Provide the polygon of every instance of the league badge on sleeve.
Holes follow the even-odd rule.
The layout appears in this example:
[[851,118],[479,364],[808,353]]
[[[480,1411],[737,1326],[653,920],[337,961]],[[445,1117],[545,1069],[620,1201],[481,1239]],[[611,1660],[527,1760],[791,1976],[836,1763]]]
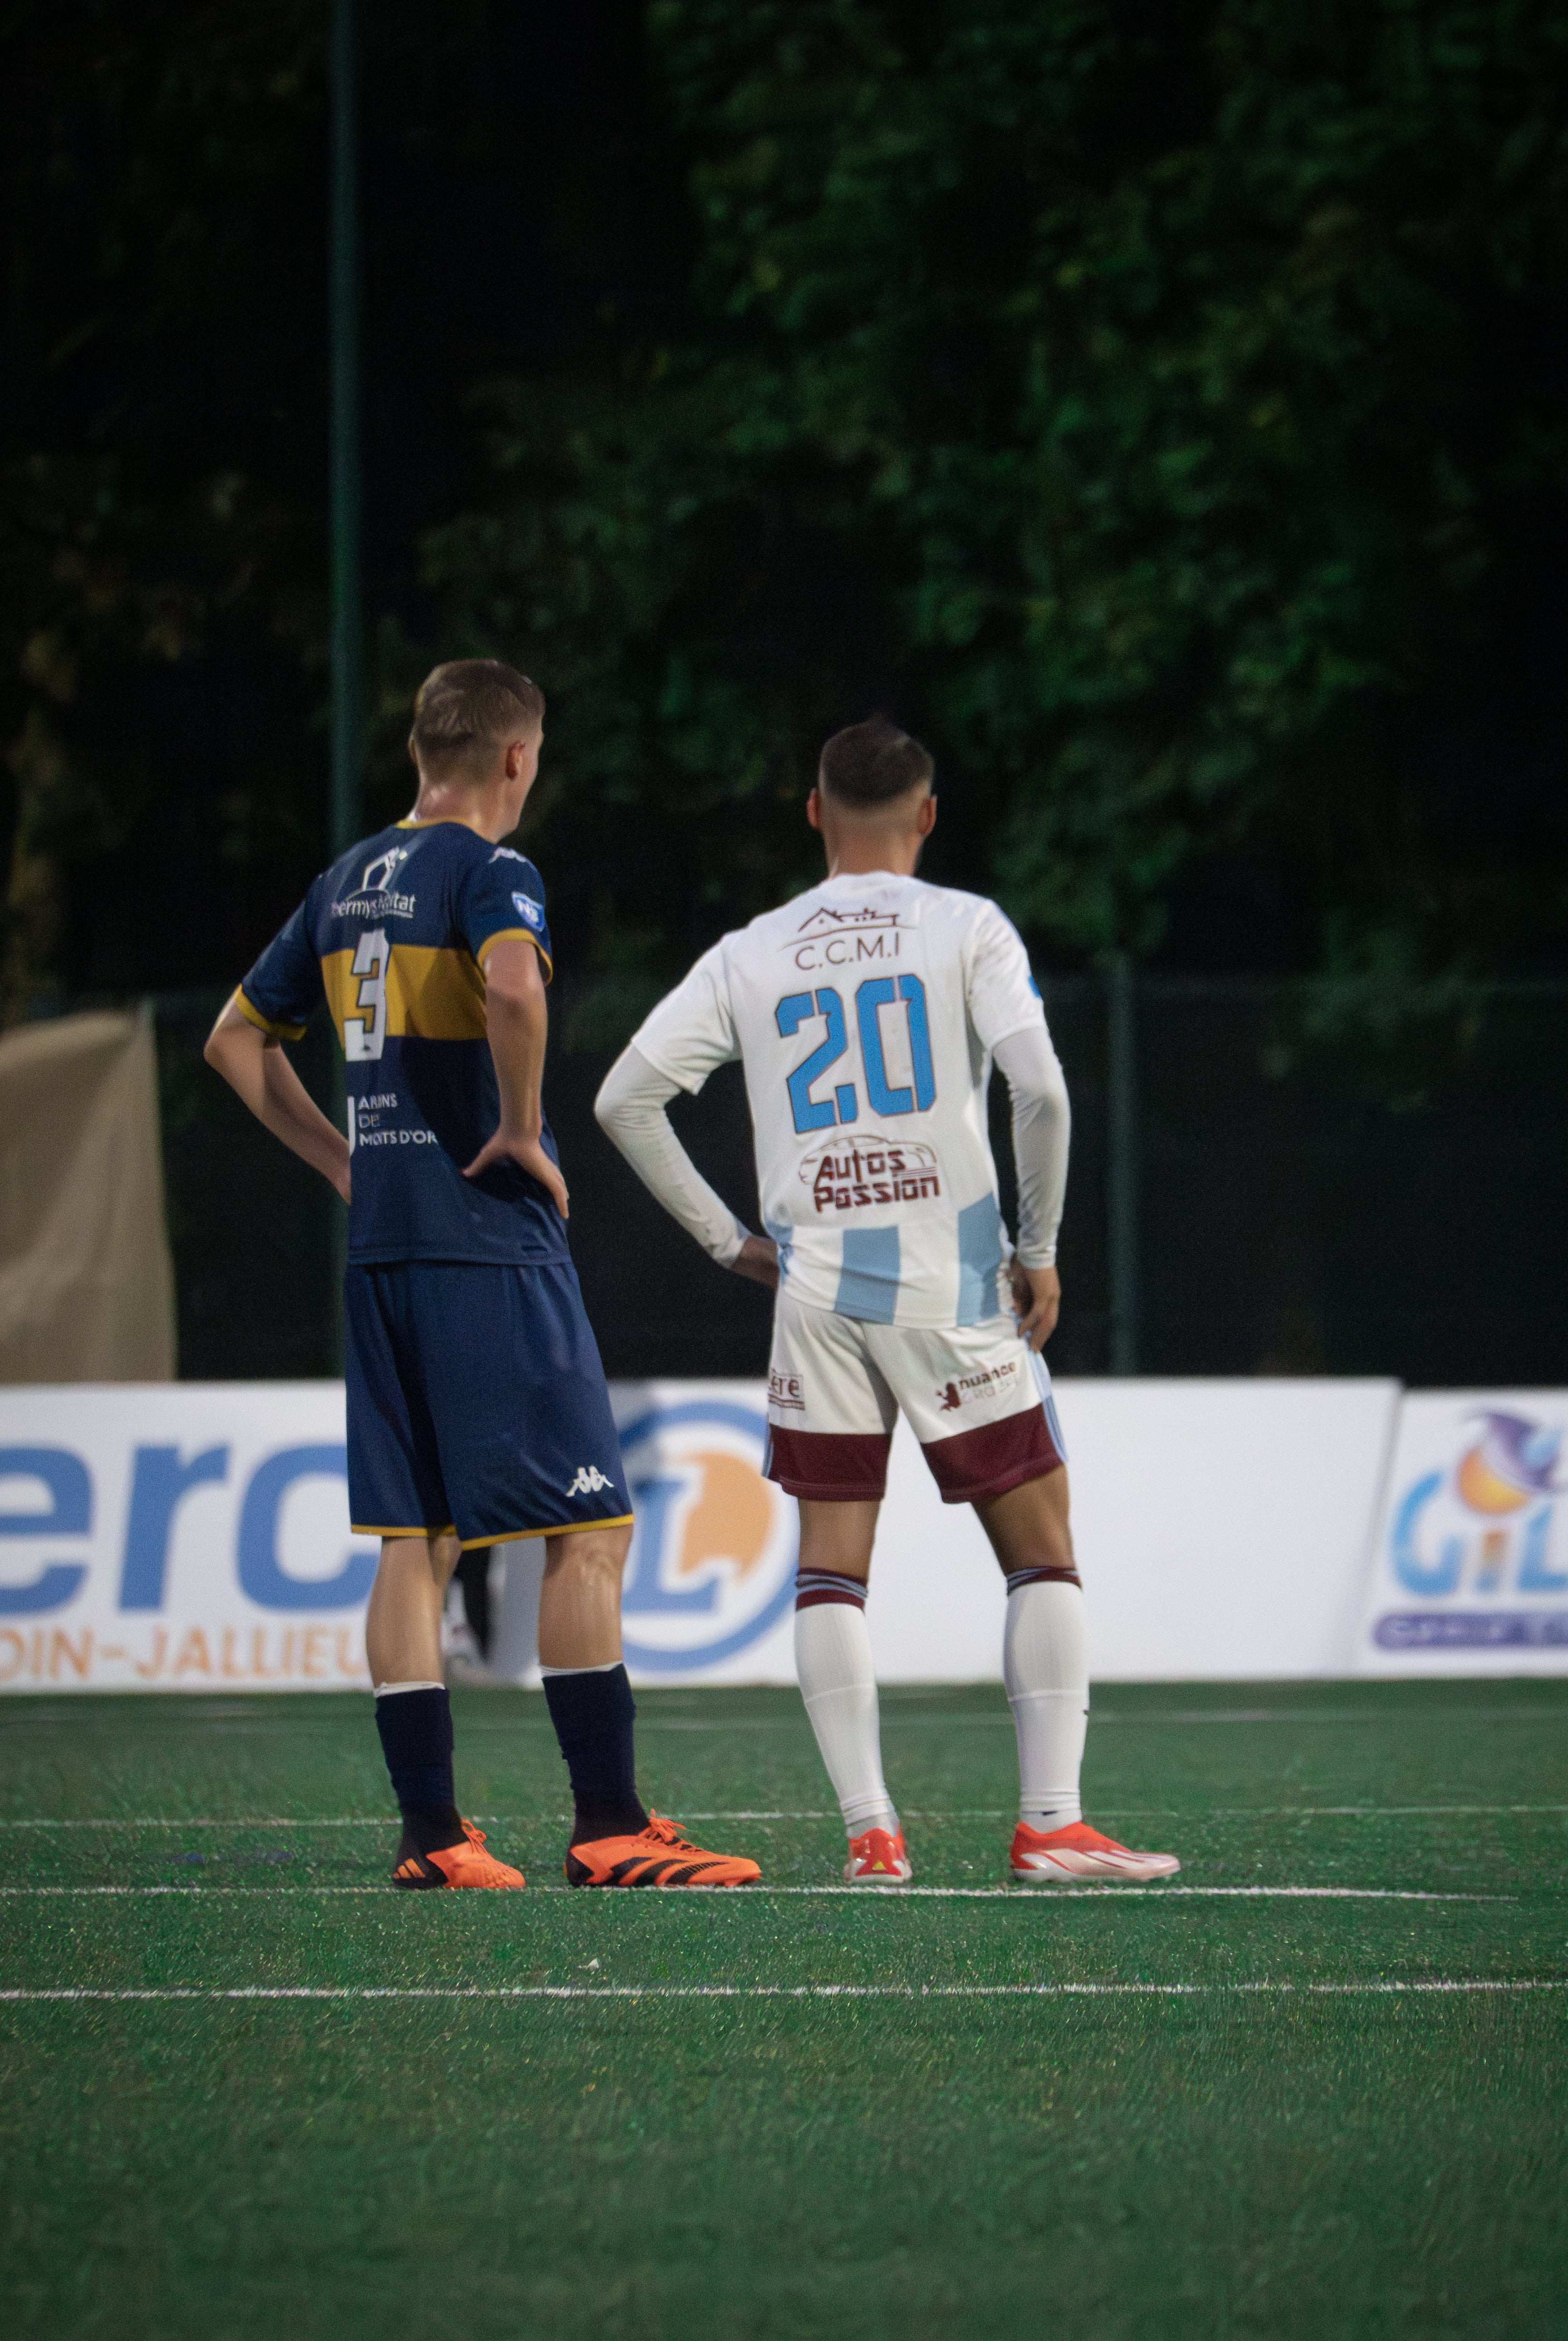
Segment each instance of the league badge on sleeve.
[[520,892],[513,892],[511,899],[518,914],[531,930],[539,932],[543,927],[543,912],[541,905],[531,897]]

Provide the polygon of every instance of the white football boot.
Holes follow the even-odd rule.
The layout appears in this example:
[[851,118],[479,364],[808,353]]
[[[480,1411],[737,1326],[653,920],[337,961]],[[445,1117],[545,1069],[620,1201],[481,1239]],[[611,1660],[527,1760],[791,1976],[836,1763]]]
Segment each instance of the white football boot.
[[1181,1864],[1174,1855],[1130,1850],[1080,1821],[1050,1832],[1040,1832],[1019,1821],[1009,1853],[1012,1878],[1024,1884],[1066,1885],[1090,1882],[1138,1883],[1171,1876],[1178,1871]]

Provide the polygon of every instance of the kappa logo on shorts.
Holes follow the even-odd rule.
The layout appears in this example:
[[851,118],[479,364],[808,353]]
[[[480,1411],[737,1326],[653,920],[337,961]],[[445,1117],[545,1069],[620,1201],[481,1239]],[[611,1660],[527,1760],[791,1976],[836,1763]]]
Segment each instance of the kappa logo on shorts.
[[615,1483],[613,1479],[605,1476],[595,1467],[579,1467],[575,1479],[566,1491],[567,1495],[593,1494],[607,1489],[613,1489]]

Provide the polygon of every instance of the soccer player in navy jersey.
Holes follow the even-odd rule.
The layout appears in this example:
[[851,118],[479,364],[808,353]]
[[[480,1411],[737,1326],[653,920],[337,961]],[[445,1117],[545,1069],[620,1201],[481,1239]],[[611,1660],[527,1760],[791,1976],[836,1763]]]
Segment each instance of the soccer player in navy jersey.
[[[377,1724],[403,1828],[392,1881],[401,1888],[521,1888],[522,1874],[491,1856],[454,1800],[452,1722],[439,1654],[442,1599],[460,1552],[542,1534],[547,1554],[538,1627],[545,1692],[574,1794],[565,1873],[576,1886],[736,1886],[759,1876],[756,1863],[705,1852],[641,1805],[634,1780],[632,1700],[620,1653],[620,1591],[632,1516],[603,1373],[566,1241],[568,1194],[541,1100],[551,958],[542,883],[533,864],[507,844],[538,772],[545,701],[531,679],[493,660],[440,665],[420,688],[409,745],[420,781],[412,814],[341,854],[253,967],[216,1021],[204,1054],[263,1124],[329,1180],[351,1209],[345,1305],[349,1496],[354,1531],[382,1540],[365,1628]],[[324,993],[347,1061],[347,1137],[317,1111],[283,1053]]]

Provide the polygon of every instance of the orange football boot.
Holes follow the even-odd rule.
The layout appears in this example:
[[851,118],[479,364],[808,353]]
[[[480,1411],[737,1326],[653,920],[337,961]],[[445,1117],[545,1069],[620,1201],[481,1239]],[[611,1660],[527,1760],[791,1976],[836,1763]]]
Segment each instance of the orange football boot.
[[563,1869],[571,1886],[603,1888],[735,1887],[752,1883],[760,1877],[759,1866],[749,1858],[724,1856],[702,1850],[685,1838],[675,1822],[653,1814],[643,1831],[574,1844],[569,1848]]
[[526,1886],[522,1872],[501,1862],[485,1850],[485,1835],[471,1823],[463,1820],[463,1842],[422,1855],[403,1841],[392,1879],[393,1886],[407,1890],[442,1888],[519,1889]]
[[1140,1882],[1173,1875],[1180,1869],[1179,1860],[1172,1854],[1132,1851],[1081,1822],[1049,1832],[1038,1832],[1020,1820],[1017,1827],[1010,1851],[1011,1875],[1020,1882],[1033,1884],[1071,1884],[1087,1882]]
[[913,1877],[901,1828],[895,1833],[876,1826],[849,1840],[848,1858],[843,1874],[846,1884],[886,1887],[907,1883]]

